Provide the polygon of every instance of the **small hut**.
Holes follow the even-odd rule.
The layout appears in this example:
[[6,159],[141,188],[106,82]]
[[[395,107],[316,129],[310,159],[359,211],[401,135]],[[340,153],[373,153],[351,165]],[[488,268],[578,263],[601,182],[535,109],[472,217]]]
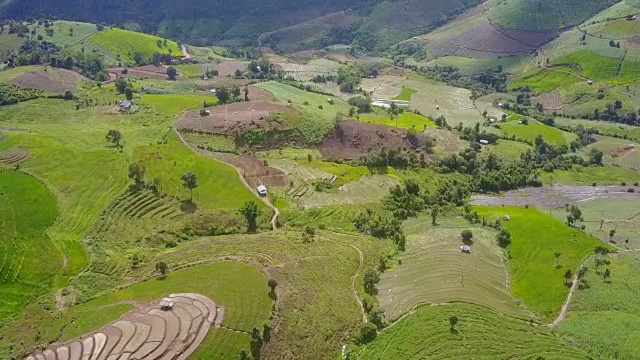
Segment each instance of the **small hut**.
[[466,253],[470,254],[471,252],[471,247],[467,245],[461,245],[460,247],[460,251]]
[[173,309],[174,305],[173,300],[169,298],[165,298],[161,300],[160,305],[161,310],[165,311],[169,311]]

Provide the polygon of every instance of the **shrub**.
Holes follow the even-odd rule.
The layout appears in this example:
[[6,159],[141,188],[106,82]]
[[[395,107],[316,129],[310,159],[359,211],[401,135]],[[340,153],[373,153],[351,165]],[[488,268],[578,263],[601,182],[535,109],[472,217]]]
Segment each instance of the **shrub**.
[[360,344],[365,344],[370,342],[374,340],[377,336],[377,329],[376,325],[370,322],[369,323],[363,324],[360,330],[359,335],[357,341]]
[[468,241],[472,239],[473,238],[473,234],[472,231],[468,230],[463,230],[461,233],[463,240]]

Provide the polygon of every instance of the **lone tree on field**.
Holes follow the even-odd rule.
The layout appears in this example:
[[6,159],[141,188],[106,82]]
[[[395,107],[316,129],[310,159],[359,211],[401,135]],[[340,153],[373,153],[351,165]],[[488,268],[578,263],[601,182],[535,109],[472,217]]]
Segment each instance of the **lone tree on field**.
[[134,182],[136,186],[139,186],[144,183],[144,178],[145,168],[143,164],[141,163],[135,163],[129,165],[129,178],[131,178]]
[[270,294],[273,295],[275,295],[275,290],[277,286],[277,281],[274,279],[269,279],[268,282],[268,286],[270,290]]
[[120,148],[121,146],[121,142],[123,138],[122,134],[117,130],[109,130],[105,137],[106,140],[112,143],[115,147]]
[[454,315],[451,315],[449,318],[449,320],[451,332],[455,332],[456,330],[456,326],[458,322],[458,317]]
[[472,241],[473,235],[472,231],[467,229],[468,230],[463,230],[461,233],[462,239],[466,242]]
[[605,281],[610,278],[610,275],[611,273],[609,268],[607,268],[603,274],[603,280],[605,280]]
[[216,90],[216,97],[217,97],[220,104],[225,104],[231,102],[231,94],[228,88],[224,87],[221,87]]
[[370,267],[368,268],[367,268],[364,274],[364,284],[365,292],[366,292],[371,295],[375,295],[376,294],[376,290],[375,286],[380,280],[380,276],[377,270],[371,267]]
[[611,242],[613,241],[613,237],[615,236],[616,231],[615,229],[611,229],[609,233],[610,241]]
[[192,173],[186,173],[181,176],[181,180],[183,181],[183,186],[184,188],[188,188],[190,191],[190,202],[193,203],[193,189],[197,188],[198,187],[196,174]]
[[252,360],[252,357],[248,354],[246,350],[242,349],[239,354],[235,357],[235,360]]
[[572,271],[569,269],[568,268],[565,272],[564,277],[564,281],[565,285],[569,283],[572,276]]
[[249,90],[248,86],[245,86],[244,89],[244,101],[248,101],[250,100],[249,97]]
[[436,225],[437,215],[438,217],[439,210],[438,206],[433,206],[431,210],[431,214],[432,224],[434,226]]
[[554,266],[558,267],[559,263],[559,258],[561,257],[562,253],[558,251],[557,251],[555,252],[554,253]]
[[248,232],[255,232],[257,229],[257,219],[262,211],[255,202],[252,200],[247,202],[240,208],[239,213],[243,215],[246,218],[248,226]]
[[132,100],[133,98],[133,92],[131,88],[129,87],[128,86],[125,90],[125,98],[128,100]]
[[169,66],[167,69],[167,75],[170,80],[175,80],[177,75],[177,69],[173,66]]
[[158,272],[161,278],[165,278],[169,271],[168,265],[164,262],[160,261],[161,262],[157,262],[155,266],[156,272]]
[[511,241],[511,235],[510,231],[504,228],[502,228],[498,234],[497,237],[497,241],[499,246],[504,248],[510,245]]
[[263,344],[263,339],[258,328],[254,327],[251,333],[252,338],[250,344],[251,348],[251,352],[254,358],[259,359],[260,355],[260,351]]

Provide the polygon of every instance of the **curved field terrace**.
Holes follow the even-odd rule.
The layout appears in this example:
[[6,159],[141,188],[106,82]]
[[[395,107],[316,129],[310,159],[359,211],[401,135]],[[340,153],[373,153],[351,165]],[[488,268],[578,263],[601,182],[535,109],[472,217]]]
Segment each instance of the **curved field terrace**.
[[214,302],[202,295],[190,293],[171,294],[162,301],[169,300],[172,306],[162,307],[159,302],[126,314],[119,320],[109,325],[97,332],[69,343],[52,347],[43,352],[28,356],[25,360],[67,360],[106,359],[183,360],[188,358],[197,348],[204,339],[211,326],[220,326],[225,309],[216,306]]
[[0,162],[9,165],[16,165],[26,160],[29,156],[29,150],[22,148],[13,148],[0,153]]

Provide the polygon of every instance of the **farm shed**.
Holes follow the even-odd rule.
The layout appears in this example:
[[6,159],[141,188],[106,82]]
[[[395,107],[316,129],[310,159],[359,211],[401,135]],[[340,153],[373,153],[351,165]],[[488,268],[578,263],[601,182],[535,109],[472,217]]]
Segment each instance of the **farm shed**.
[[120,110],[123,111],[127,111],[131,109],[132,103],[131,101],[127,100],[122,100],[124,101],[120,101],[118,105]]
[[461,245],[460,247],[460,251],[462,252],[469,253],[471,252],[471,247],[467,245]]
[[160,305],[161,309],[166,311],[168,310],[172,310],[174,306],[174,302],[169,298],[165,298],[161,300]]

